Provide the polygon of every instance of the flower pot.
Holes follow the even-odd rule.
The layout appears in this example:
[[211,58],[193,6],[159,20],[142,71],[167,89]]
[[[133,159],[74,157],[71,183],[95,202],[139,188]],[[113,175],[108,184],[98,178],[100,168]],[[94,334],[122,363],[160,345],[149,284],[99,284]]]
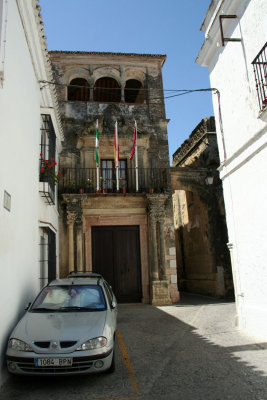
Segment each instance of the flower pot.
[[149,191],[150,194],[153,194],[154,192],[154,188],[150,188]]
[[127,190],[126,191],[126,187],[123,187],[122,189],[122,193],[125,194],[126,194]]
[[82,188],[80,188],[79,191],[80,194],[83,194],[84,193],[84,189]]
[[107,188],[103,188],[102,191],[102,193],[106,193],[104,194],[108,193],[108,189]]

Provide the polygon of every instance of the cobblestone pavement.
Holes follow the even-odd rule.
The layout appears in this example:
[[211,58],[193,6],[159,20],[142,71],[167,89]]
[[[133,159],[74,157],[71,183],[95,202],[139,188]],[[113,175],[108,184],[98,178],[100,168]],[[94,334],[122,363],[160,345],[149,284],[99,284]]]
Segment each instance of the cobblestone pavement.
[[119,314],[116,350],[116,370],[114,374],[91,375],[79,377],[32,378],[10,377],[0,393],[0,400],[141,400],[267,400],[267,344],[240,332],[234,327],[235,311],[235,303],[221,302],[209,298],[184,294],[179,305],[160,307],[137,304],[119,306]]

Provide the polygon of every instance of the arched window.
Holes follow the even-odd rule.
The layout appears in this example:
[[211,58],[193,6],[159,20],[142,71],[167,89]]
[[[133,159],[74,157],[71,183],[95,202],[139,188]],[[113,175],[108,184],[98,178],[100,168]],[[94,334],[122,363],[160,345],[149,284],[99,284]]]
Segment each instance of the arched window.
[[118,83],[115,79],[108,77],[102,77],[104,78],[100,78],[95,82],[94,89],[94,101],[105,103],[110,102],[120,102],[121,98],[121,92],[120,87]]
[[89,101],[90,99],[90,91],[88,83],[86,79],[80,78],[74,78],[70,83],[68,87],[68,100],[75,101]]
[[125,94],[125,102],[128,103],[143,103],[145,98],[144,93],[144,91],[142,87],[142,83],[140,81],[133,79],[131,79],[126,82],[124,94]]

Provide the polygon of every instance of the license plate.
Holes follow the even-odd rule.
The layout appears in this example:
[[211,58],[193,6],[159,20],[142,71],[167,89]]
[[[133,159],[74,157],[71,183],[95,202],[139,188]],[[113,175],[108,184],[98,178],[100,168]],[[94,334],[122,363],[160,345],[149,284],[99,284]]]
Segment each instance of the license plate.
[[35,366],[41,367],[48,366],[63,366],[61,367],[67,366],[71,366],[73,361],[73,359],[71,358],[38,358],[40,359],[35,359]]

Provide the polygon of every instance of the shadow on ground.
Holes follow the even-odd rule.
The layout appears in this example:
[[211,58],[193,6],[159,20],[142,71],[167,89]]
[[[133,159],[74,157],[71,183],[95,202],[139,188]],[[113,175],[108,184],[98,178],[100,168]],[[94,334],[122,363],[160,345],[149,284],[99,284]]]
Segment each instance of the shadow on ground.
[[[258,370],[235,355],[235,351],[259,350],[266,351],[266,343],[256,344],[240,345],[237,331],[231,332],[232,338],[229,342],[229,346],[219,346],[197,333],[194,327],[150,305],[133,304],[119,306],[118,328],[123,338],[138,387],[134,391],[130,381],[129,373],[126,369],[117,342],[116,357],[116,370],[114,374],[91,375],[79,377],[31,378],[10,377],[0,393],[1,400],[48,400],[91,400],[96,399],[115,400],[127,400],[131,399],[148,400],[267,400],[267,382],[263,372]],[[195,305],[199,305],[196,299],[191,296],[186,300],[185,295],[178,307],[185,307],[190,305],[190,300]],[[219,313],[221,302],[213,299],[202,298],[203,304],[217,304]]]

